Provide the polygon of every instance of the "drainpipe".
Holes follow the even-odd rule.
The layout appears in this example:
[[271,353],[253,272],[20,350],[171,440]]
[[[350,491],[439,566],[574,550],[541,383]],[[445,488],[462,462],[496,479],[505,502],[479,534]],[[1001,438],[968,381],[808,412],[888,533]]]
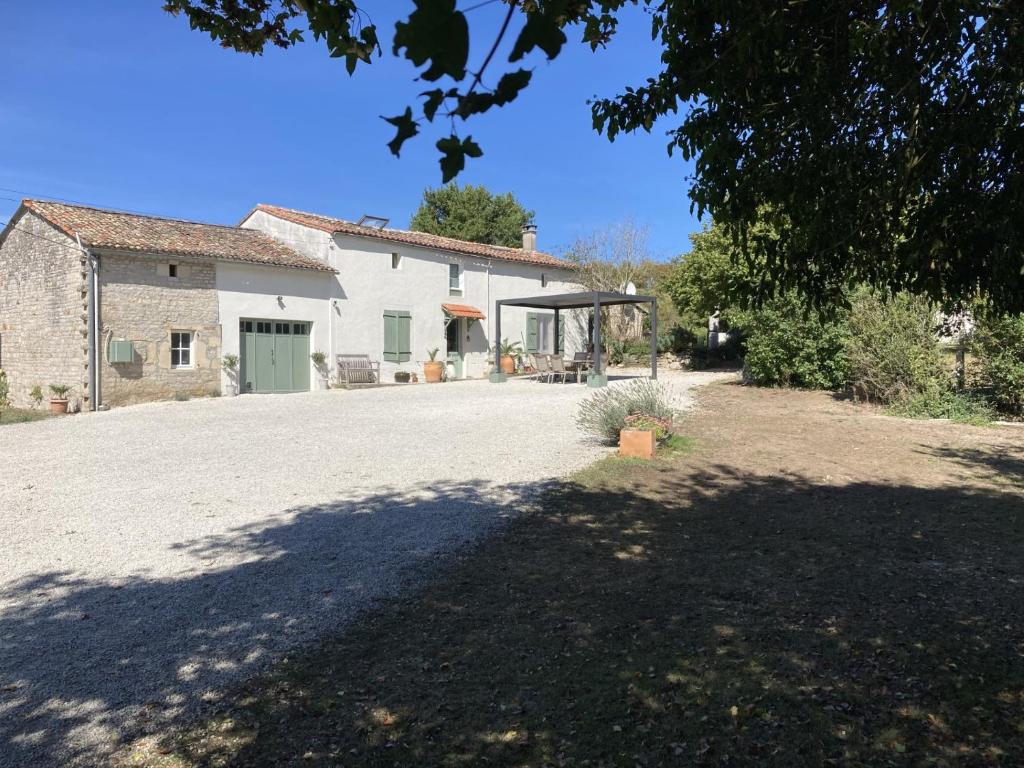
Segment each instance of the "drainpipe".
[[87,355],[89,378],[90,410],[95,411],[100,408],[101,400],[99,364],[102,359],[102,343],[99,323],[100,312],[99,265],[98,258],[82,245],[80,237],[76,232],[76,240],[79,248],[86,258],[88,266],[87,283],[87,342],[88,350]]

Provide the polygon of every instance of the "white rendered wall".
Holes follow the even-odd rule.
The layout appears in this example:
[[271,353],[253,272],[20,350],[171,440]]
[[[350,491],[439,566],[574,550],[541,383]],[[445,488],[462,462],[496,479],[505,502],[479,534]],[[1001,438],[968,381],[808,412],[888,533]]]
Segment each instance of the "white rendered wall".
[[[216,273],[216,283],[222,332],[222,354],[240,354],[240,319],[261,319],[298,321],[311,323],[310,352],[320,350],[326,353],[330,348],[330,315],[332,311],[331,300],[341,296],[334,274],[310,270],[218,262]],[[315,386],[316,374],[310,359],[310,386]],[[228,382],[226,375],[222,373],[222,384]]]
[[[501,299],[573,292],[582,289],[572,281],[572,271],[455,254],[357,236],[332,235],[256,211],[242,226],[263,230],[303,254],[322,260],[339,271],[335,281],[338,308],[330,314],[333,325],[333,353],[369,354],[371,358],[382,362],[382,378],[388,382],[396,370],[421,371],[429,349],[440,348],[439,360],[445,356],[445,317],[441,303],[469,304],[485,313],[485,321],[471,323],[463,337],[463,376],[475,378],[487,375],[493,357],[489,352],[494,338],[494,301]],[[411,313],[411,360],[400,364],[383,361],[384,337],[383,314],[385,310],[403,310]],[[571,354],[585,347],[587,315],[586,311],[564,312],[566,353]],[[507,307],[502,310],[502,337],[525,345],[527,309]],[[451,296],[449,289],[449,265],[453,260],[462,266],[462,296]],[[392,269],[392,252],[401,254],[400,269]]]

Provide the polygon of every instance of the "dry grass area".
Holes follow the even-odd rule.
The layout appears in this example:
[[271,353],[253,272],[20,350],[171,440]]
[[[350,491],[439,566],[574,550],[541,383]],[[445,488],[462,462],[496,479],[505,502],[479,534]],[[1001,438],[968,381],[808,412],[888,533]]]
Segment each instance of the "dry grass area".
[[455,561],[424,592],[387,603],[355,628],[291,658],[231,694],[206,720],[182,732],[136,744],[125,756],[126,764],[190,766],[343,765],[655,766],[660,765],[797,766],[840,765],[977,766],[1021,764],[1024,746],[1024,430],[890,419],[819,393],[756,390],[718,384],[701,391],[702,408],[683,424],[694,449],[651,464],[605,460],[549,494],[541,511],[518,518],[506,532]]

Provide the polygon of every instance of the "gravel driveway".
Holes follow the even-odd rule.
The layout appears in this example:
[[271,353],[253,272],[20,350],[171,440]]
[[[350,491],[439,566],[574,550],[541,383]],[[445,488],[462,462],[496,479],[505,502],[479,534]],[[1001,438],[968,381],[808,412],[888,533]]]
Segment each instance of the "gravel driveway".
[[[571,415],[587,388],[515,381],[503,386],[474,382],[150,404],[57,420],[0,426],[0,765],[96,764],[120,737],[136,735],[188,713],[226,682],[248,675],[290,646],[339,626],[375,599],[414,585],[436,558],[488,532],[544,482],[587,464],[607,450],[582,438]],[[688,389],[717,377],[713,374],[663,374],[685,408]]]

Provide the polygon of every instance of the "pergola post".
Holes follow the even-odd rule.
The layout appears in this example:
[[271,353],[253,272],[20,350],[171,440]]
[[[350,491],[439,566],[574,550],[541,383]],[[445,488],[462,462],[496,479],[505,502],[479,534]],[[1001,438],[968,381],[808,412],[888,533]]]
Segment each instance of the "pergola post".
[[501,367],[501,311],[502,303],[500,300],[495,302],[495,336],[494,345],[495,367],[489,378],[491,383],[502,383],[507,381],[507,376],[502,372]]
[[594,313],[593,334],[592,342],[594,347],[593,358],[593,368],[587,379],[588,387],[595,388],[604,387],[607,383],[607,377],[604,373],[604,368],[601,350],[601,302],[599,293],[595,293],[593,309]]
[[655,297],[650,304],[650,314],[651,340],[650,344],[651,364],[651,379],[656,380],[657,378],[657,301]]
[[559,346],[560,322],[560,310],[556,307],[554,310],[554,334],[553,345],[555,354],[560,354],[561,350]]

